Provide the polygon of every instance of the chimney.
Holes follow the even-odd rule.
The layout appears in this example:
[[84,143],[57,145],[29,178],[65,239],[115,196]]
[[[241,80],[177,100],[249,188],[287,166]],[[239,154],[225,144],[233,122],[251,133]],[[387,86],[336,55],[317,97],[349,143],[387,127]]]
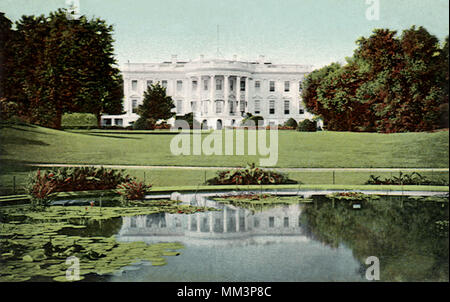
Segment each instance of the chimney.
[[172,64],[176,64],[177,60],[177,55],[176,54],[171,56],[171,60]]
[[265,56],[263,55],[259,55],[259,62],[260,64],[264,64],[265,62]]

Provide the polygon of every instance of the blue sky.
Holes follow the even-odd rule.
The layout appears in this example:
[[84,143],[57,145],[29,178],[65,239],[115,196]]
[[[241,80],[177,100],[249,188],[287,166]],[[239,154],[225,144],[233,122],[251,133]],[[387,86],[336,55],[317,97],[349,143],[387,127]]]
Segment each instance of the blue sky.
[[[115,50],[119,63],[129,62],[158,62],[170,59],[172,54],[177,54],[179,59],[194,59],[203,54],[207,57],[217,57],[217,28],[219,24],[219,43],[220,57],[230,58],[235,54],[242,60],[254,60],[261,54],[274,63],[312,64],[317,67],[336,61],[343,62],[346,56],[351,56],[356,46],[355,41],[362,36],[368,37],[374,28],[388,28],[400,31],[414,25],[423,26],[442,41],[449,31],[449,0],[380,0],[380,20],[367,20],[366,11],[369,7],[365,0],[157,0],[79,0],[81,14],[99,17],[114,25]],[[0,11],[5,12],[7,17],[14,21],[24,14],[45,14],[60,7],[66,7],[65,0],[0,0]]]

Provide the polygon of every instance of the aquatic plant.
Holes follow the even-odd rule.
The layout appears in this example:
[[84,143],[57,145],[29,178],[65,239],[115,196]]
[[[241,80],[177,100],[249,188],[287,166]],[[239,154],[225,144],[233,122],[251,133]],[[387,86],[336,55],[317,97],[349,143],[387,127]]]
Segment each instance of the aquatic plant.
[[180,205],[177,201],[161,200],[149,202],[138,207],[111,207],[55,206],[48,207],[45,211],[29,211],[29,205],[0,208],[0,216],[2,220],[0,226],[0,281],[14,281],[41,280],[68,281],[65,276],[68,267],[65,263],[65,259],[70,256],[77,256],[80,260],[80,279],[93,274],[102,275],[119,274],[129,266],[139,262],[145,265],[149,264],[158,266],[167,264],[165,256],[175,256],[179,254],[177,250],[184,247],[178,243],[161,243],[148,245],[143,242],[135,242],[125,243],[116,241],[114,237],[107,237],[103,235],[93,235],[84,231],[94,222],[99,222],[93,225],[98,226],[115,218],[126,216],[144,215],[156,213],[194,213],[215,209],[185,205]]
[[118,185],[116,191],[120,194],[121,198],[122,205],[127,207],[130,203],[130,201],[141,200],[145,198],[146,193],[150,190],[151,186],[152,185],[146,185],[146,184],[142,182],[131,181],[129,182],[125,182]]
[[212,199],[222,204],[231,204],[231,205],[251,210],[255,212],[259,212],[265,210],[281,205],[297,204],[306,202],[307,203],[312,201],[312,199],[308,199],[297,196],[278,196],[270,194],[240,194],[236,195],[228,195],[217,197],[213,197]]
[[30,201],[33,209],[41,209],[49,205],[53,198],[55,194],[57,188],[57,184],[47,173],[43,173],[39,170],[37,170],[36,174],[28,177],[27,184],[25,188],[28,195],[30,195]]

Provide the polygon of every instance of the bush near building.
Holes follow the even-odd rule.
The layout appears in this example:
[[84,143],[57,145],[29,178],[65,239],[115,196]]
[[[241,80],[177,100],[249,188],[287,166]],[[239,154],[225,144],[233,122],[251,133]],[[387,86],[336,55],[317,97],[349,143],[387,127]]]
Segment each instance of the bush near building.
[[61,125],[63,129],[89,129],[97,127],[97,119],[95,115],[94,114],[86,113],[67,113],[62,116],[62,118]]
[[258,124],[261,120],[261,124],[263,124],[264,120],[265,119],[261,116],[257,115],[253,115],[250,113],[246,113],[246,115],[242,121],[241,122],[241,126],[258,126]]
[[313,132],[317,131],[317,122],[312,120],[306,119],[298,123],[297,131],[306,132]]
[[292,118],[289,118],[284,124],[284,126],[288,127],[292,127],[293,129],[297,129],[298,125],[298,124],[296,120]]

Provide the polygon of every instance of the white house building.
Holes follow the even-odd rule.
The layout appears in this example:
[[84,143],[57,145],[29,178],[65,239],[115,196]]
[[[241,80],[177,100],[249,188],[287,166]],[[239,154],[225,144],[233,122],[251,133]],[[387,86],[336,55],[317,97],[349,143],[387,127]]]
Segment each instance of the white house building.
[[[301,89],[300,85],[305,76],[312,71],[312,66],[307,65],[273,64],[265,60],[264,56],[260,56],[258,60],[249,62],[237,60],[235,55],[232,60],[218,59],[205,59],[203,55],[198,60],[184,61],[177,60],[177,56],[173,55],[171,61],[160,63],[126,63],[122,69],[124,84],[124,115],[102,115],[102,126],[128,126],[138,119],[136,112],[137,106],[143,102],[143,95],[148,85],[158,82],[167,89],[167,94],[174,100],[176,116],[181,116],[193,111],[196,121],[209,128],[220,129],[227,126],[238,126],[245,113],[262,116],[266,125],[281,125],[290,118],[294,118],[297,122],[307,118],[314,117],[306,111],[300,97]],[[172,124],[174,119],[167,121]]]

